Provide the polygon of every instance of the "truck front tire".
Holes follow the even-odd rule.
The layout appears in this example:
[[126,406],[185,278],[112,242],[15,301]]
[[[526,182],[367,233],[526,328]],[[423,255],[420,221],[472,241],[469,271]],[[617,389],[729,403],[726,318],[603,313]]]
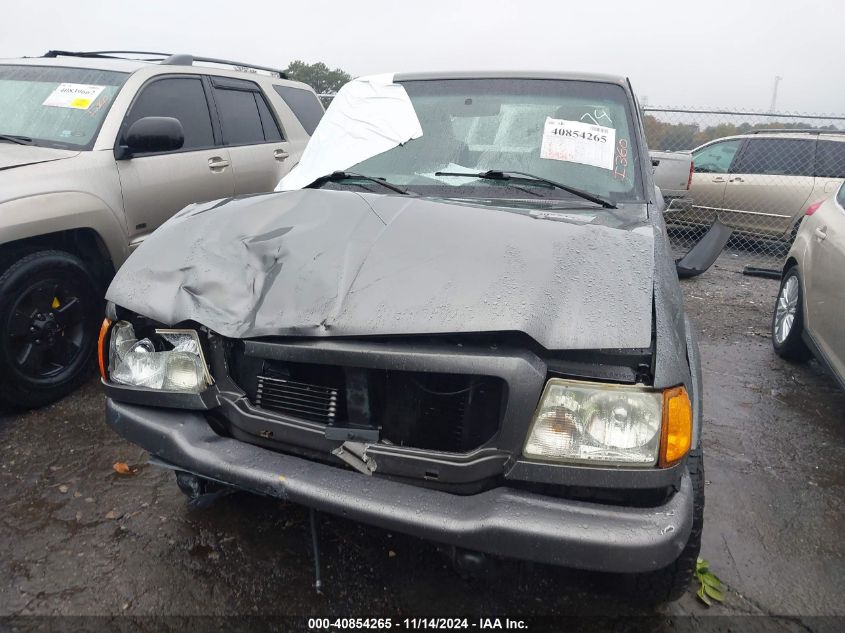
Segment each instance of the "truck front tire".
[[82,261],[72,254],[57,250],[42,250],[25,255],[0,273],[0,387],[0,401],[16,408],[37,408],[67,395],[84,381],[92,368],[98,328],[103,314],[102,292]]
[[686,545],[680,555],[672,564],[653,572],[639,574],[629,577],[628,594],[636,601],[643,604],[654,605],[679,599],[687,590],[694,574],[701,545],[704,515],[704,489],[705,481],[702,449],[690,451],[687,460],[687,465],[693,489],[694,500],[692,529]]

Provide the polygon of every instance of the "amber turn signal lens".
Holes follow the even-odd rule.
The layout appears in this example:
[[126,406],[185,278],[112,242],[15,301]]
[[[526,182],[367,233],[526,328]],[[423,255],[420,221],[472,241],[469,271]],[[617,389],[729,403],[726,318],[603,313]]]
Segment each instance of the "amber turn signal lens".
[[691,446],[692,424],[692,404],[684,387],[677,387],[663,391],[663,419],[659,458],[658,463],[660,467],[668,467],[676,463],[686,455]]
[[100,329],[98,340],[98,359],[100,375],[105,381],[107,378],[106,366],[107,352],[106,347],[107,336],[112,324],[112,323],[108,318],[104,319]]

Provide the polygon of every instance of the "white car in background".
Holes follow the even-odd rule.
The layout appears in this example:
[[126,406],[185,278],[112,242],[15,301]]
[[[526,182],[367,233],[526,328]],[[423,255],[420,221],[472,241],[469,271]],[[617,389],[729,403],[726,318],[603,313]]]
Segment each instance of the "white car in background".
[[845,184],[836,195],[810,205],[807,209],[787,258],[772,320],[772,341],[777,354],[791,360],[806,360],[812,355],[828,367],[845,390]]

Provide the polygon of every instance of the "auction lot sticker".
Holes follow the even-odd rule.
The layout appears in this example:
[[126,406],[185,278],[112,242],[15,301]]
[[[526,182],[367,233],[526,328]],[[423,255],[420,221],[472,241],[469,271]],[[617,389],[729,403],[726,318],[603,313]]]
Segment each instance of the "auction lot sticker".
[[60,107],[67,108],[87,110],[100,93],[104,90],[105,86],[77,84],[73,83],[62,83],[52,92],[42,104],[44,106]]
[[540,158],[564,161],[588,165],[610,170],[614,167],[615,129],[582,122],[547,117],[545,122],[541,148]]

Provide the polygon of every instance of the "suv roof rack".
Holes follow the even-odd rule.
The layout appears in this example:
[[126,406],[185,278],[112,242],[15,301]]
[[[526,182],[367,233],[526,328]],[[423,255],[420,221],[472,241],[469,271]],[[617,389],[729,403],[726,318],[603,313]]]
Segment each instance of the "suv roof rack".
[[809,128],[774,128],[770,129],[756,129],[746,133],[751,134],[780,133],[791,133],[814,134],[832,134],[845,135],[845,130],[828,130]]
[[[46,58],[63,57],[76,57],[114,59],[126,59],[158,63],[164,65],[191,65],[195,62],[219,64],[264,71],[276,74],[284,80],[288,77],[283,70],[248,63],[216,58],[196,56],[187,54],[179,54],[144,51],[76,51],[50,50],[42,56]],[[132,55],[137,57],[124,57],[127,55]]]

